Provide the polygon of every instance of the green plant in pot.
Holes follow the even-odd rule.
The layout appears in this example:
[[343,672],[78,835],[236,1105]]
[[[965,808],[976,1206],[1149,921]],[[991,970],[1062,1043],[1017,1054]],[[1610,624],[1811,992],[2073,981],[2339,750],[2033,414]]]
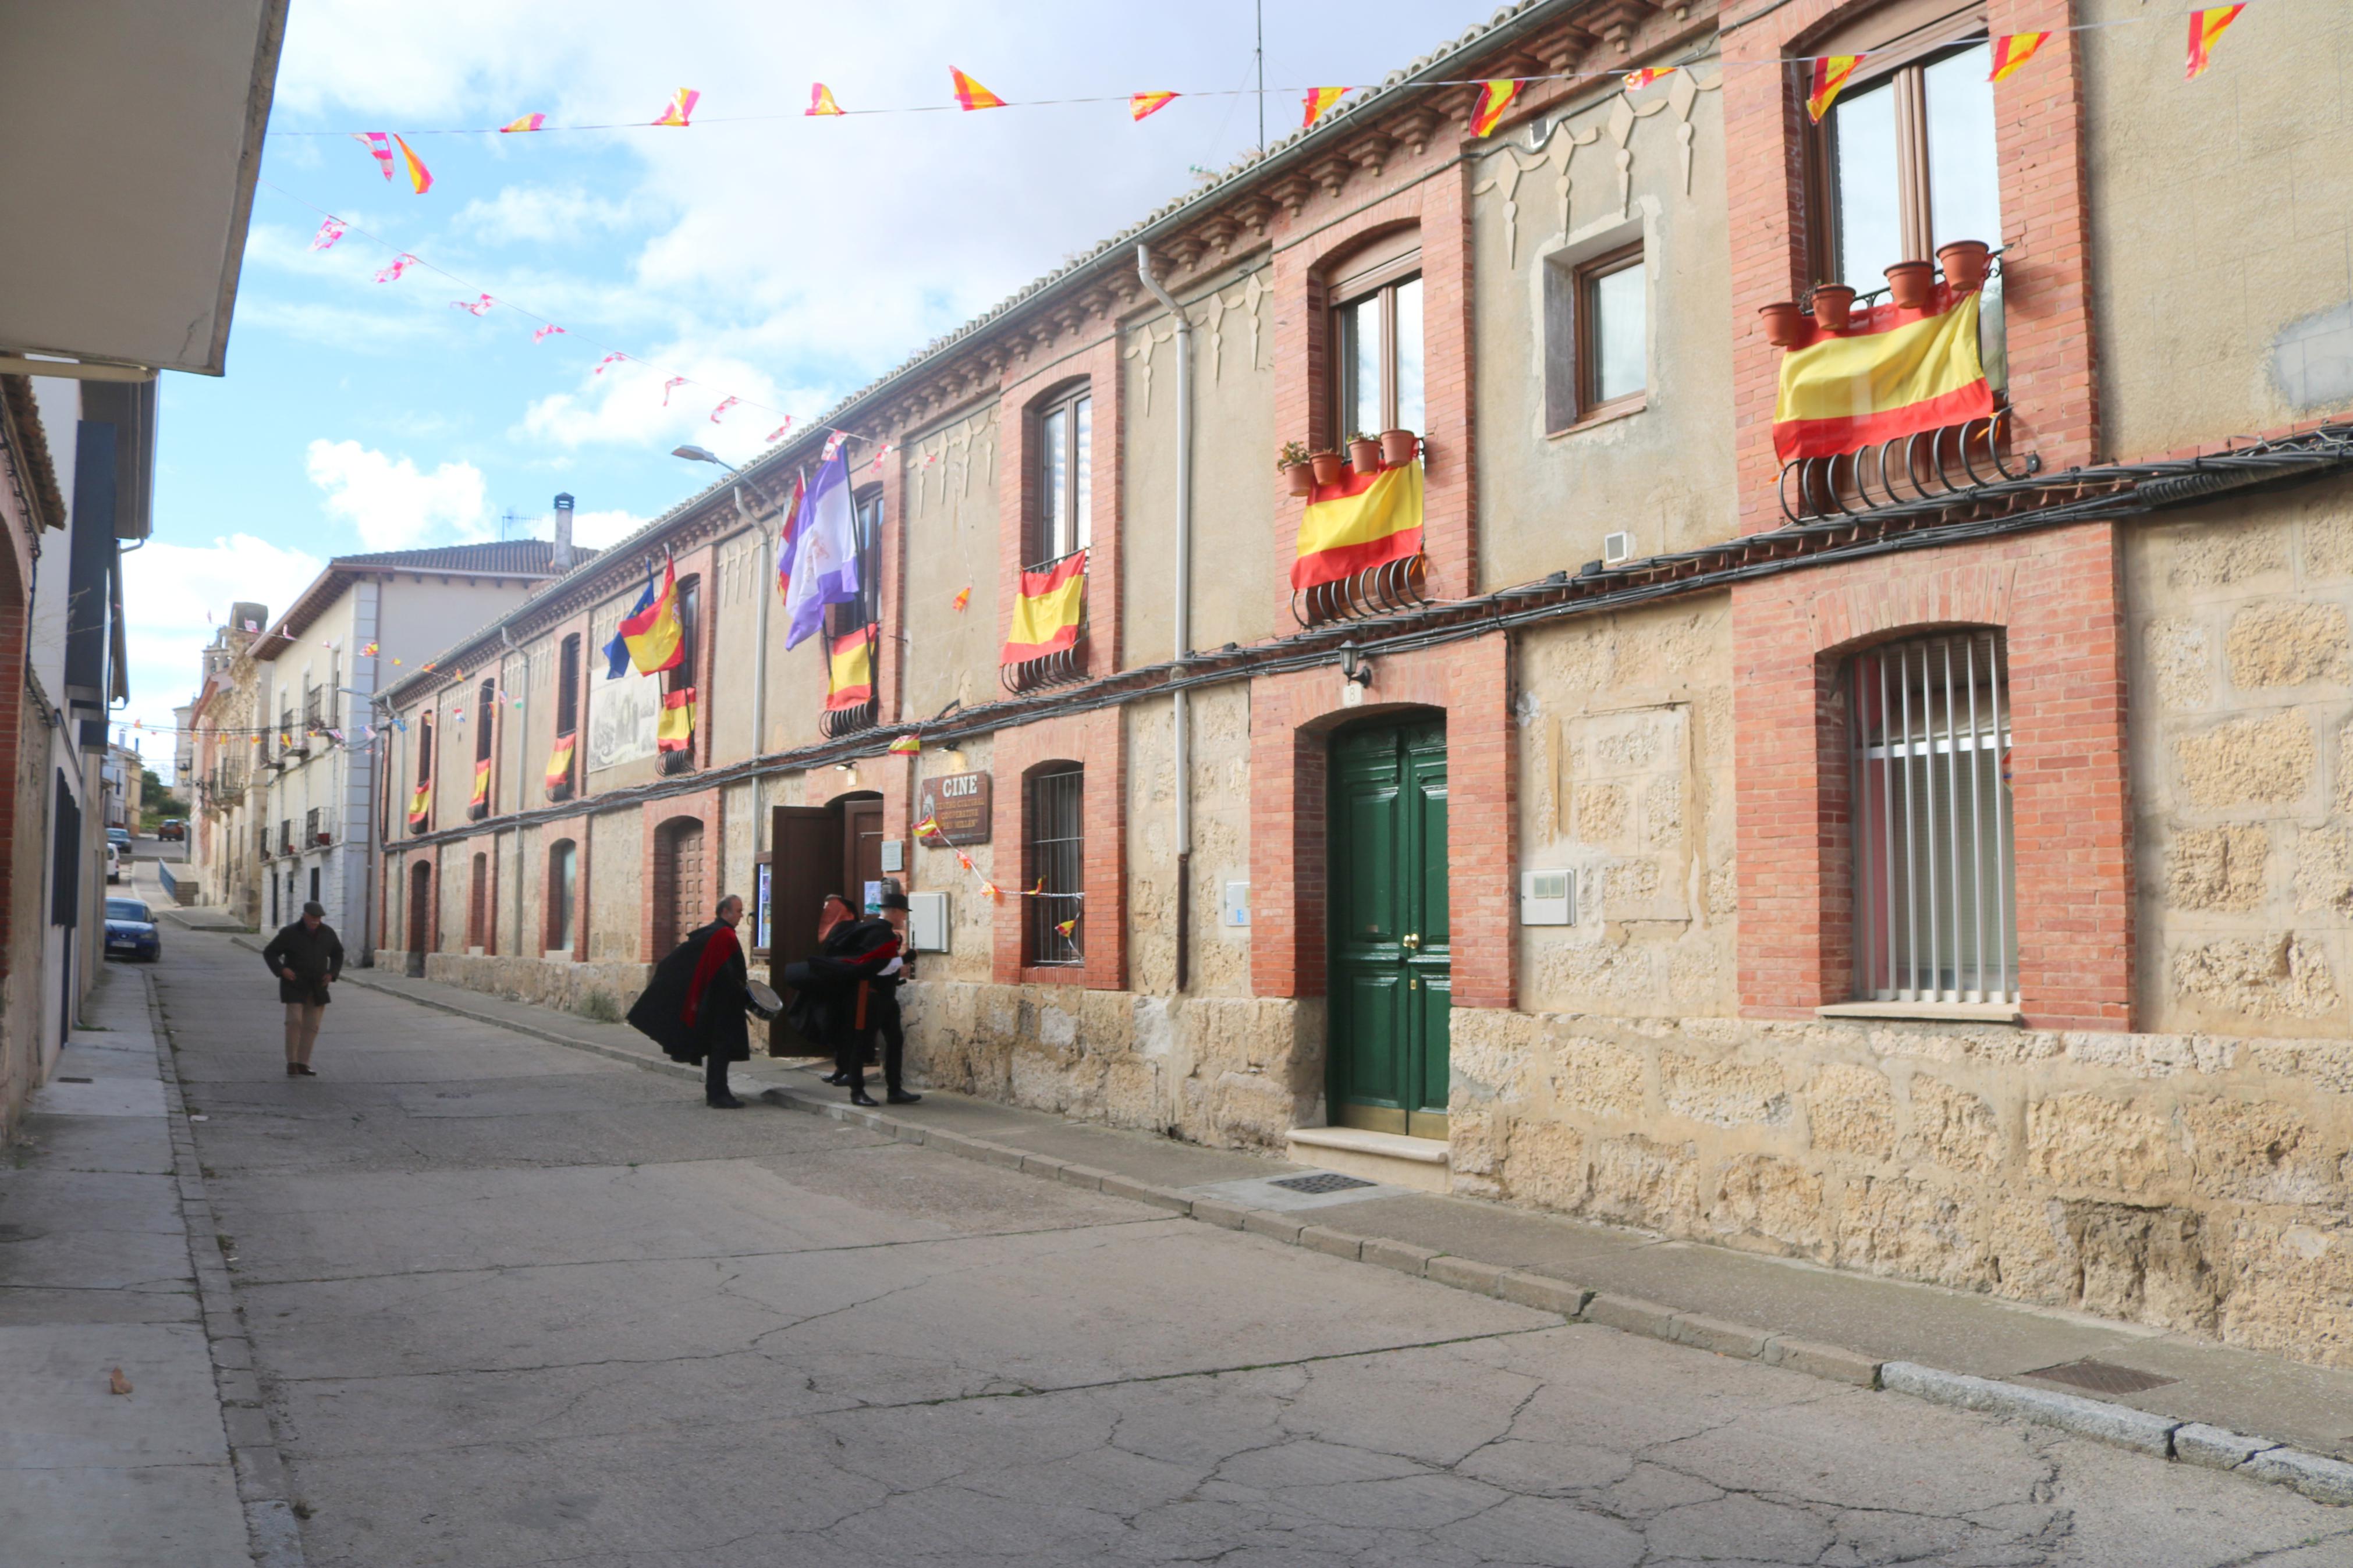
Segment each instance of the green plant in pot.
[[1284,443],[1278,457],[1278,470],[1284,476],[1290,494],[1299,496],[1311,495],[1315,479],[1309,453],[1303,442],[1294,440]]
[[1346,444],[1350,467],[1358,475],[1376,473],[1381,468],[1381,446],[1378,439],[1357,430],[1348,437]]

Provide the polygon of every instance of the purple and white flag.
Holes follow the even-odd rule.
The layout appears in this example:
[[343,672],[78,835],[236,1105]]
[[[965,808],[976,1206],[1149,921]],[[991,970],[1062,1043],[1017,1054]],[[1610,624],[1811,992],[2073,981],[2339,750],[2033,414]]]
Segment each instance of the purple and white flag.
[[860,585],[855,510],[846,457],[837,450],[820,468],[805,496],[794,530],[793,557],[786,599],[788,622],[785,646],[788,650],[820,629],[826,604],[858,602]]

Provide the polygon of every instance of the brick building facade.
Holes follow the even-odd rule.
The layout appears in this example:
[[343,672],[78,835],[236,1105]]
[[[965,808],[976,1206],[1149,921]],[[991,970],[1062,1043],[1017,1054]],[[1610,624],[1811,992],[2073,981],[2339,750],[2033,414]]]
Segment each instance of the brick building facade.
[[[1456,1191],[2219,1336],[2333,1363],[2353,1358],[2353,1235],[2344,1225],[2353,916],[2353,384],[2329,367],[2353,335],[2341,133],[2301,125],[2296,88],[2186,82],[2149,26],[2055,35],[2025,71],[1988,86],[1987,36],[2133,18],[2120,2],[1742,0],[1725,8],[1532,0],[1033,286],[398,684],[380,800],[428,804],[383,819],[385,961],[505,993],[604,1012],[722,891],[849,887],[886,873],[944,900],[944,942],[910,992],[919,1066],[932,1082],[1216,1143],[1282,1148]],[[2000,412],[1891,447],[1782,465],[1771,432],[1781,361],[1759,311],[1798,300],[1830,331],[1831,285],[1969,239],[1997,255],[1979,340]],[[829,429],[848,436],[881,625],[873,700],[821,721],[823,660],[784,646],[770,560],[776,513]],[[1426,503],[1419,556],[1317,596],[1288,584],[1305,504],[1268,461],[1287,440],[1327,449],[1374,423],[1417,436]],[[1067,660],[999,665],[1021,571],[1085,543],[1085,633]],[[689,666],[607,681],[599,652],[664,551],[694,596]],[[2300,232],[2261,264],[2175,221],[2179,184],[2295,202]],[[993,807],[956,853],[912,835],[941,792],[983,780]],[[1821,128],[1805,114],[1804,56],[1866,58]],[[1474,80],[1528,79],[1492,139],[1469,133]],[[697,720],[682,752],[653,742],[661,699],[691,687]],[[776,904],[757,956],[787,952],[814,910]],[[2176,181],[2115,153],[2197,143]]]

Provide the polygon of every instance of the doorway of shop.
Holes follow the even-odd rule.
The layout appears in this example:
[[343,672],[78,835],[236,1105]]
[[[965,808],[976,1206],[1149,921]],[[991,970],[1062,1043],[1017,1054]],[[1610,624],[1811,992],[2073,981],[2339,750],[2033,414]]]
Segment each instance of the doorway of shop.
[[[828,893],[840,893],[856,911],[863,911],[868,890],[882,879],[883,809],[881,795],[870,791],[842,795],[823,806],[773,806],[769,855],[763,858],[765,908],[755,910],[754,939],[765,936],[771,975],[816,952],[816,932],[823,900]],[[781,1015],[771,1024],[770,1056],[817,1056],[831,1054],[821,1043],[805,1040]]]

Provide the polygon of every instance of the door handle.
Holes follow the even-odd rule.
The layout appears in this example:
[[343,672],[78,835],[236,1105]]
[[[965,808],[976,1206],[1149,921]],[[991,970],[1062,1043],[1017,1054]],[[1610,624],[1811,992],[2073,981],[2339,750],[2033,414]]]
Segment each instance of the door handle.
[[1409,932],[1400,937],[1400,945],[1409,951],[1419,952],[1421,939],[1419,933]]

